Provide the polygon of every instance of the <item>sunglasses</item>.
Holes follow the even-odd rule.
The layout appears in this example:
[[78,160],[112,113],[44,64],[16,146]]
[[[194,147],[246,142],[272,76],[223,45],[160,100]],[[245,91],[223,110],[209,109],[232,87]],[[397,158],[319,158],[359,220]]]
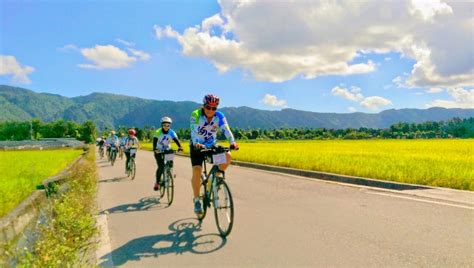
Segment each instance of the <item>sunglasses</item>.
[[166,127],[170,127],[170,124],[164,124],[161,126]]
[[205,106],[205,109],[215,111],[217,110],[217,107],[215,107]]

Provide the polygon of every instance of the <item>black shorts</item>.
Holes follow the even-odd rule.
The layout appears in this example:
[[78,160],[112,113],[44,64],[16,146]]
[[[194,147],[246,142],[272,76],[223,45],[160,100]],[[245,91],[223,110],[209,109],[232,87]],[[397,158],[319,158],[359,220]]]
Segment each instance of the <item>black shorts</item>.
[[200,151],[196,149],[195,148],[193,145],[190,145],[190,155],[192,166],[202,166],[202,164],[204,160],[204,154],[200,153]]

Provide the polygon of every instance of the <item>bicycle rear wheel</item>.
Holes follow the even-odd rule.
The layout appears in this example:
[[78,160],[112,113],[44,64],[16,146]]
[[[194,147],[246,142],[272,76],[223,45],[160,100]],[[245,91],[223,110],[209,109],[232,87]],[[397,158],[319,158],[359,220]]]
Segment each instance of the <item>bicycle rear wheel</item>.
[[225,237],[229,235],[232,229],[234,220],[234,209],[232,196],[230,190],[228,186],[224,180],[219,180],[216,186],[216,195],[213,199],[213,203],[214,207],[216,224],[218,229],[221,236]]
[[169,206],[172,204],[174,196],[174,180],[172,174],[172,170],[170,169],[167,170],[168,176],[167,174],[168,180],[165,184],[167,194],[168,206]]
[[111,165],[113,166],[115,162],[117,154],[115,150],[111,152]]

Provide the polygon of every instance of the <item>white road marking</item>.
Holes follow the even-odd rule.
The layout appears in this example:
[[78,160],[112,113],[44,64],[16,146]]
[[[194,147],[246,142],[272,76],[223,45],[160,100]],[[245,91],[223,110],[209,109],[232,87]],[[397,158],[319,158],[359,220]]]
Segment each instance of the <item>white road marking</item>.
[[114,267],[114,263],[113,262],[112,257],[110,254],[106,262],[102,263],[101,262],[101,257],[105,256],[112,253],[110,242],[110,239],[108,230],[107,215],[99,215],[97,218],[97,222],[99,229],[100,233],[100,237],[99,246],[96,252],[97,265],[101,263],[101,267]]
[[366,193],[371,194],[386,196],[398,198],[405,199],[422,202],[436,204],[442,205],[455,207],[459,208],[463,208],[467,209],[474,210],[474,207],[472,207],[461,205],[449,203],[423,199],[423,197],[418,198],[410,197],[398,194],[386,193],[371,191],[366,191]]

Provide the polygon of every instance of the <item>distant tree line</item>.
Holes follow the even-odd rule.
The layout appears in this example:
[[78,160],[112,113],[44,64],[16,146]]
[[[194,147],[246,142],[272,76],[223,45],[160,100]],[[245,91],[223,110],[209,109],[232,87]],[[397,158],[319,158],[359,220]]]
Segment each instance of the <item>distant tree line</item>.
[[[385,129],[363,128],[332,129],[320,128],[290,128],[268,129],[253,129],[233,128],[232,130],[236,139],[243,140],[294,140],[317,139],[422,139],[445,138],[474,138],[474,117],[464,119],[454,118],[450,120],[436,122],[430,121],[422,123],[396,123]],[[148,125],[143,128],[135,128],[137,131],[137,137],[141,140],[152,140],[156,128]],[[175,129],[178,135],[181,140],[190,140],[190,129]],[[118,132],[126,133],[128,128],[124,127],[119,127]],[[217,139],[225,140],[225,137],[221,132]]]
[[28,140],[33,139],[35,140],[43,138],[74,138],[90,143],[95,140],[96,132],[95,124],[91,121],[86,121],[82,125],[72,121],[58,120],[50,122],[43,122],[38,119],[32,119],[34,120],[20,122],[16,121],[12,121],[0,122],[0,140]]
[[[454,118],[447,121],[416,123],[396,123],[385,129],[363,128],[332,129],[320,128],[290,128],[268,129],[253,129],[233,128],[232,131],[237,140],[297,140],[320,139],[422,139],[445,138],[474,138],[474,117],[464,119]],[[71,121],[59,120],[46,123],[37,119],[29,121],[21,122],[12,121],[0,122],[0,140],[21,140],[45,138],[74,138],[85,141],[89,143],[96,139],[97,133],[102,136],[107,136],[112,129],[106,129],[99,133],[97,132],[96,127],[92,121],[88,121],[82,124]],[[153,126],[146,126],[142,128],[134,127],[137,132],[138,140],[151,141],[157,128]],[[190,140],[190,129],[174,129],[181,140]],[[130,127],[124,126],[120,126],[115,129],[117,135],[126,135]],[[217,139],[225,140],[225,137],[221,132]]]

